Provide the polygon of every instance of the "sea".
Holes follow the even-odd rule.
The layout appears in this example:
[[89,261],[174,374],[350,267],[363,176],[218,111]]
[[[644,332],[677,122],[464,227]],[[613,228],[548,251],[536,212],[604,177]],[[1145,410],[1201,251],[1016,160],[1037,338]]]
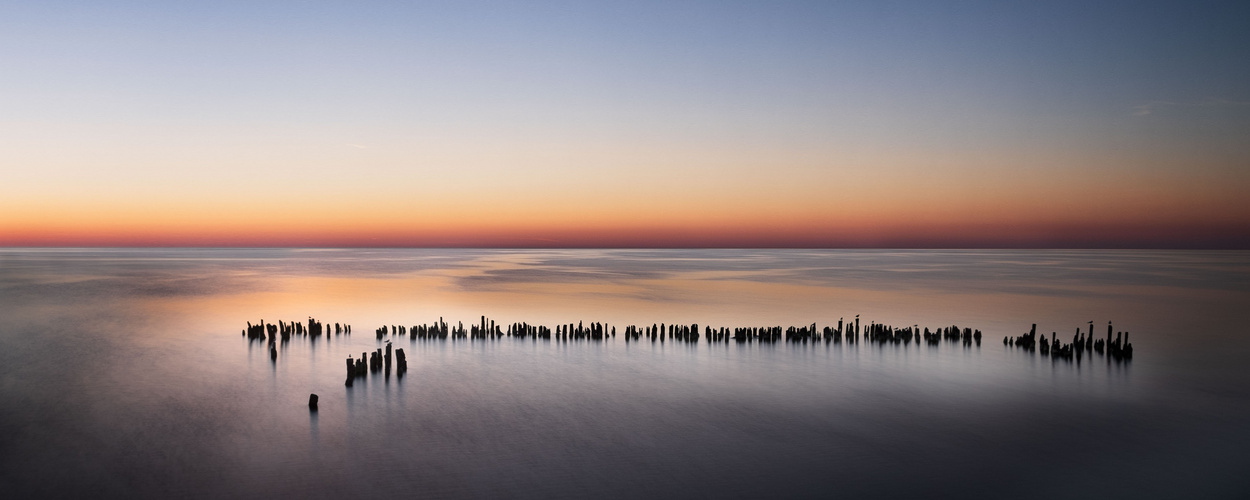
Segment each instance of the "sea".
[[[0,248],[0,498],[1250,498],[1250,252],[1134,250],[136,249]],[[958,341],[696,341],[626,339],[628,326],[697,325],[699,330],[850,325],[858,314],[860,325],[982,331],[981,343]],[[1003,342],[1031,331],[1066,344],[1092,327],[1097,340],[1110,328],[1134,346],[1131,360],[1088,351],[1069,360]],[[274,344],[245,335],[249,324],[308,323],[310,317],[325,325],[352,325],[352,333],[291,336]],[[406,352],[407,372],[379,371],[347,380],[346,360],[386,346]],[[604,338],[538,338],[506,335],[514,323],[546,326],[603,324]],[[418,338],[412,328],[441,322],[468,329],[487,318],[505,334],[486,338]]]

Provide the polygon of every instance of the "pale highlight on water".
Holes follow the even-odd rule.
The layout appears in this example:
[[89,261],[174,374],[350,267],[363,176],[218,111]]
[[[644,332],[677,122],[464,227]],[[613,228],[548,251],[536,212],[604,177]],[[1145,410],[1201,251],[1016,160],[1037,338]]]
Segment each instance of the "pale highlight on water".
[[[1250,254],[1243,252],[1087,251],[443,250],[276,250],[0,249],[0,496],[206,497],[347,496],[580,498],[597,497],[1018,497],[1236,498],[1250,493],[1243,450],[1250,444],[1250,372],[1242,367],[1250,349],[1241,331],[1250,297]],[[695,324],[705,327],[830,326],[859,314],[861,321],[932,328],[957,325],[983,331],[981,346],[960,344],[624,342],[626,325]],[[544,339],[432,340],[386,336],[408,356],[405,375],[370,374],[344,387],[344,360],[384,346],[372,332],[380,326],[478,322],[483,314],[503,324],[555,325],[597,321],[617,328],[616,338],[562,342]],[[1097,354],[1068,362],[1005,346],[1001,339],[1036,329],[1067,341],[1092,321],[1100,338],[1108,321],[1133,336],[1134,360],[1117,363]],[[352,336],[295,337],[277,345],[276,361],[265,344],[240,336],[247,323],[308,320],[354,325]],[[306,406],[312,393],[320,395],[316,413]]]

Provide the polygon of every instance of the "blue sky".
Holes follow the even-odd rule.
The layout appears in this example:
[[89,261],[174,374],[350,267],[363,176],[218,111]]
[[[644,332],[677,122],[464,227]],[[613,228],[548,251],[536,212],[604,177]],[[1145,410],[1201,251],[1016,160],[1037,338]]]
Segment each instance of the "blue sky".
[[[634,190],[662,183],[668,195],[708,189],[741,194],[763,184],[771,195],[845,190],[918,196],[931,186],[971,197],[988,189],[1041,201],[1065,192],[1133,185],[1124,202],[1148,210],[1189,211],[1197,221],[1218,213],[1250,223],[1250,210],[1233,198],[1250,180],[1250,5],[1240,2],[720,2],[209,2],[191,6],[162,2],[34,2],[0,5],[0,125],[3,195],[23,199],[76,195],[98,209],[131,205],[130,212],[169,209],[200,215],[221,209],[206,200],[249,179],[268,186],[285,184],[317,195],[399,193],[435,185],[448,198],[472,195],[476,179],[496,195],[518,186],[546,195],[616,186]],[[819,205],[775,219],[843,219],[854,211],[845,206]],[[489,218],[491,211],[456,213],[406,206],[428,220]],[[553,224],[578,205],[550,205],[524,219]],[[601,218],[606,225],[624,219],[629,195],[617,194]],[[56,215],[35,205],[24,217],[71,226],[75,213]],[[1175,188],[1189,198],[1154,207],[1148,200]],[[663,210],[695,223],[706,218],[677,203]],[[933,216],[915,207],[874,216],[879,219]],[[292,212],[282,220],[317,218],[317,214]],[[152,196],[150,207],[120,199]],[[256,196],[261,188],[241,188],[240,196]],[[169,189],[181,195],[160,201]]]

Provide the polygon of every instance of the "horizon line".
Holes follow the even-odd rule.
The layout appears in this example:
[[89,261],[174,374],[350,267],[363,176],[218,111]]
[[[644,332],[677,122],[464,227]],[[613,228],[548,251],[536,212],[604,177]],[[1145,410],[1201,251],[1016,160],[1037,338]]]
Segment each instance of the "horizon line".
[[283,249],[354,250],[403,250],[407,249],[484,250],[971,250],[1021,250],[1025,251],[1054,250],[1075,250],[1098,251],[1121,250],[1141,250],[1250,251],[1250,245],[1228,246],[1193,245],[1157,245],[1153,246],[1137,245],[1105,246],[1010,246],[1006,245],[968,246],[859,246],[743,245],[739,246],[729,245],[616,246],[606,245],[379,245],[0,245],[0,249],[51,250],[66,249],[200,249],[279,250]]

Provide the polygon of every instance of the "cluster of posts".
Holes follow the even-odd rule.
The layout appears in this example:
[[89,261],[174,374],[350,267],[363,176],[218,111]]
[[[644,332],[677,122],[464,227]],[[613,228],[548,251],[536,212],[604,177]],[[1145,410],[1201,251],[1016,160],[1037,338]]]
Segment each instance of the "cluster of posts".
[[[982,331],[953,325],[932,329],[916,325],[900,328],[873,322],[862,326],[857,314],[853,322],[838,320],[837,325],[818,328],[816,323],[799,327],[764,326],[760,327],[714,328],[709,326],[668,324],[632,325],[625,327],[623,336],[626,343],[643,341],[697,343],[703,338],[709,343],[773,343],[781,341],[793,343],[856,343],[860,341],[881,344],[925,343],[934,347],[942,342],[961,343],[966,347],[981,345]],[[600,341],[616,337],[616,327],[597,322],[586,324],[582,322],[557,325],[554,329],[522,322],[502,326],[482,315],[479,323],[466,328],[462,321],[453,327],[441,318],[433,324],[412,326],[386,325],[374,330],[379,341],[389,336],[410,336],[412,340],[469,339],[496,339],[504,337],[566,341]],[[1077,329],[1071,343],[1063,343],[1053,331],[1050,338],[1038,336],[1035,323],[1028,333],[1015,337],[1004,337],[1003,344],[1056,359],[1079,360],[1086,353],[1096,353],[1118,361],[1132,359],[1133,347],[1128,340],[1128,332],[1116,332],[1109,321],[1106,339],[1093,339],[1093,321],[1086,332]],[[331,327],[309,317],[307,322],[248,323],[242,334],[252,340],[268,340],[271,359],[277,359],[276,341],[288,342],[291,336],[305,336],[315,339],[323,335],[329,339]],[[362,353],[359,359],[348,357],[346,361],[347,378],[345,384],[352,387],[354,379],[380,372],[391,373],[393,364],[400,377],[408,370],[404,349],[393,349],[390,340],[386,340],[384,348]],[[351,335],[351,325],[333,323],[333,335]]]
[[1084,354],[1094,355],[1093,353],[1106,356],[1108,360],[1123,361],[1131,361],[1133,354],[1133,346],[1128,340],[1129,332],[1115,332],[1112,323],[1108,322],[1106,339],[1093,339],[1093,322],[1090,321],[1087,333],[1077,328],[1071,343],[1064,344],[1053,331],[1049,340],[1043,335],[1039,338],[1036,331],[1036,324],[1032,325],[1030,332],[1016,337],[1004,337],[1004,345],[1012,346],[1031,352],[1037,351],[1043,356],[1048,356],[1053,359],[1080,360]]
[[[375,330],[379,341],[388,335],[399,336],[410,335],[412,339],[495,339],[505,337],[548,339],[553,338],[553,332],[550,328],[526,323],[515,323],[505,326],[498,324],[482,315],[479,324],[465,327],[462,321],[453,327],[441,318],[435,323],[428,325],[414,325],[410,327],[392,325],[388,327],[385,325]],[[596,330],[595,338],[603,339],[602,328]],[[562,336],[563,329],[557,327],[557,337]],[[583,338],[579,332],[578,338]],[[591,338],[588,332],[586,338]]]
[[[505,335],[500,326],[496,325],[494,321],[482,316],[480,325],[472,325],[466,329],[463,322],[459,322],[456,326],[452,327],[441,318],[435,323],[428,325],[414,325],[410,327],[399,325],[384,325],[374,331],[379,341],[389,335],[398,336],[411,335],[411,339],[463,339],[467,338],[478,339],[498,338]],[[508,328],[507,336],[513,336],[512,327]]]
[[[818,327],[816,323],[799,327],[764,326],[760,327],[716,328],[696,324],[686,325],[673,324],[631,325],[624,328],[623,337],[626,343],[639,341],[699,343],[701,339],[709,343],[773,343],[783,341],[795,343],[855,343],[861,340],[881,344],[905,344],[925,342],[930,345],[936,345],[943,341],[980,346],[982,335],[980,330],[955,326],[922,329],[917,325],[900,328],[874,322],[861,327],[858,314],[851,323],[840,318],[836,326]],[[414,341],[418,339],[495,339],[505,337],[569,341],[586,340],[599,341],[616,337],[616,327],[599,322],[589,323],[582,322],[557,325],[554,329],[545,326],[522,323],[501,325],[482,315],[478,324],[466,328],[462,321],[453,326],[441,318],[432,324],[407,327],[400,325],[384,325],[374,330],[378,340],[408,335]]]
[[926,326],[922,331],[917,324],[910,327],[897,328],[873,323],[867,327],[864,337],[870,341],[880,343],[907,344],[913,341],[917,343],[924,342],[932,347],[938,345],[943,341],[954,343],[961,343],[966,347],[981,345],[982,335],[980,329],[962,328],[956,325],[940,327],[931,330]]
[[370,373],[384,372],[389,376],[394,361],[397,376],[401,377],[407,372],[407,365],[406,356],[402,348],[392,350],[392,345],[388,340],[383,348],[379,348],[374,352],[362,353],[360,359],[354,359],[349,356],[346,361],[346,368],[347,376],[345,386],[352,387],[355,378],[365,377]]
[[[263,319],[255,326],[248,321],[247,326],[242,332],[242,336],[246,337],[251,341],[263,341],[267,339],[271,359],[276,361],[277,355],[276,343],[279,339],[284,343],[290,341],[292,336],[305,336],[315,340],[323,335],[329,340],[329,327],[309,316],[306,324],[301,322],[285,322],[280,320],[277,324],[268,324]],[[351,326],[345,324],[333,323],[334,335],[346,334],[350,336]]]

